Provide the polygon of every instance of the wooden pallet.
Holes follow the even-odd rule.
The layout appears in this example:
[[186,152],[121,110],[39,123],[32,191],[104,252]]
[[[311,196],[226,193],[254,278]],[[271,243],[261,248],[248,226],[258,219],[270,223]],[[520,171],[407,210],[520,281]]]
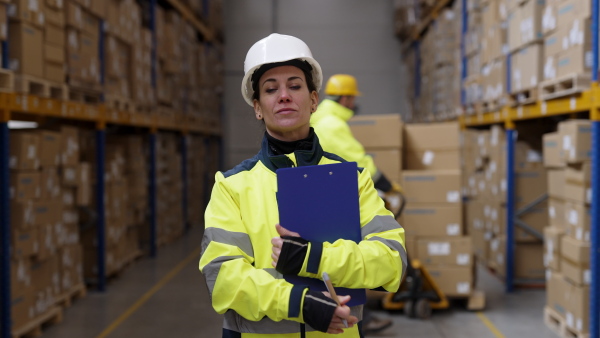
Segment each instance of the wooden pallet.
[[56,300],[57,305],[64,307],[62,308],[67,308],[71,306],[73,301],[85,297],[87,293],[87,289],[83,283],[72,288],[68,291],[57,297],[57,302]]
[[108,95],[105,98],[105,103],[108,108],[114,111],[123,112],[135,112],[136,107],[134,103],[131,99],[122,96]]
[[14,77],[14,87],[16,92],[26,94],[35,95],[40,97],[57,99],[60,100],[68,100],[68,86],[63,83],[58,83],[50,81],[33,76],[23,74],[19,74]]
[[545,81],[539,84],[540,100],[548,100],[580,93],[590,88],[591,84],[591,80],[590,75],[573,73],[563,77]]
[[510,105],[512,106],[532,104],[536,102],[538,98],[538,88],[531,88],[525,89],[519,91],[515,91],[509,95],[510,101]]
[[69,91],[68,100],[88,104],[97,104],[101,102],[103,97],[103,93],[101,91],[97,91],[92,89],[81,87],[69,86]]
[[50,325],[55,325],[60,323],[63,319],[63,308],[56,306],[49,310],[44,314],[33,320],[22,328],[17,329],[12,331],[12,338],[20,338],[39,337],[42,335],[42,331],[43,327]]
[[549,328],[561,338],[590,338],[590,333],[582,333],[567,326],[565,318],[557,312],[548,306],[544,306],[544,321],[545,325]]
[[507,96],[504,96],[491,100],[484,101],[482,104],[482,108],[483,112],[493,112],[498,111],[504,107],[509,102],[509,98]]
[[15,79],[13,71],[7,69],[1,68],[0,69],[0,92],[14,92],[15,84]]

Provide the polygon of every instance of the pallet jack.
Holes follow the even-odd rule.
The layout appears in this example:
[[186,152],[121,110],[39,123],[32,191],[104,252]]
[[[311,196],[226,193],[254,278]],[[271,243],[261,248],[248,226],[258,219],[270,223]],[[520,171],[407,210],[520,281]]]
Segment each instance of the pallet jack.
[[[408,264],[405,276],[401,283],[399,290],[394,293],[387,293],[381,302],[382,308],[388,310],[403,310],[405,314],[410,318],[428,319],[431,315],[433,309],[444,309],[448,308],[450,304],[448,299],[438,286],[423,264],[417,259],[412,259],[407,255]],[[485,306],[485,299],[484,294],[480,291],[474,291],[469,298],[467,308],[470,310],[482,310]],[[385,198],[386,207],[394,212],[396,219],[399,217],[404,209],[406,200],[400,189],[397,193],[400,199],[399,207],[395,209],[392,203]]]

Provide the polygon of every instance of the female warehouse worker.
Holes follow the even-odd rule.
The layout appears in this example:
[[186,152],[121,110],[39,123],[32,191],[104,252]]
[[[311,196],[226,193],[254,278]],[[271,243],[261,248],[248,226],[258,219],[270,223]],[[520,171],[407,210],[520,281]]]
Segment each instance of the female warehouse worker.
[[[243,98],[254,108],[256,119],[264,121],[266,130],[259,153],[225,173],[218,172],[210,201],[205,214],[205,230],[199,267],[206,280],[214,309],[219,313],[224,313],[223,337],[318,337],[339,333],[343,337],[360,337],[362,306],[348,307],[349,296],[339,296],[342,305],[338,306],[328,295],[286,282],[281,274],[296,274],[300,276],[318,278],[323,271],[327,271],[334,286],[354,288],[383,288],[388,291],[397,291],[406,265],[406,254],[404,246],[404,231],[385,208],[374,187],[369,173],[363,169],[357,172],[362,240],[359,244],[348,240],[338,240],[333,243],[307,242],[299,234],[285,230],[285,224],[278,225],[277,186],[276,170],[280,168],[338,163],[345,161],[335,155],[324,152],[315,133],[310,127],[310,116],[318,106],[318,91],[322,83],[321,69],[304,42],[292,36],[273,34],[254,44],[247,53],[244,67],[245,75],[242,84]],[[318,262],[318,275],[306,272],[309,257]],[[343,319],[348,322],[350,328],[344,328]]]

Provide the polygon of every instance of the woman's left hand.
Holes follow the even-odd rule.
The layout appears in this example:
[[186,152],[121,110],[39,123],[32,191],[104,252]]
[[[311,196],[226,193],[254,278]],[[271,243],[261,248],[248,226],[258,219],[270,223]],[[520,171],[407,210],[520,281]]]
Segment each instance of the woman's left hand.
[[277,237],[272,238],[271,242],[273,246],[272,249],[272,266],[276,268],[283,244],[283,240],[280,236],[302,237],[298,233],[288,230],[283,227],[279,224],[276,224],[276,229],[280,237]]

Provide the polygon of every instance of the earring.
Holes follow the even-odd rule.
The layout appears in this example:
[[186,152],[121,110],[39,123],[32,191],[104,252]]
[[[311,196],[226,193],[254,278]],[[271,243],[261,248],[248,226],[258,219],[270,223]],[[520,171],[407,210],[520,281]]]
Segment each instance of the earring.
[[258,116],[259,119],[263,117],[262,116],[260,113]]

